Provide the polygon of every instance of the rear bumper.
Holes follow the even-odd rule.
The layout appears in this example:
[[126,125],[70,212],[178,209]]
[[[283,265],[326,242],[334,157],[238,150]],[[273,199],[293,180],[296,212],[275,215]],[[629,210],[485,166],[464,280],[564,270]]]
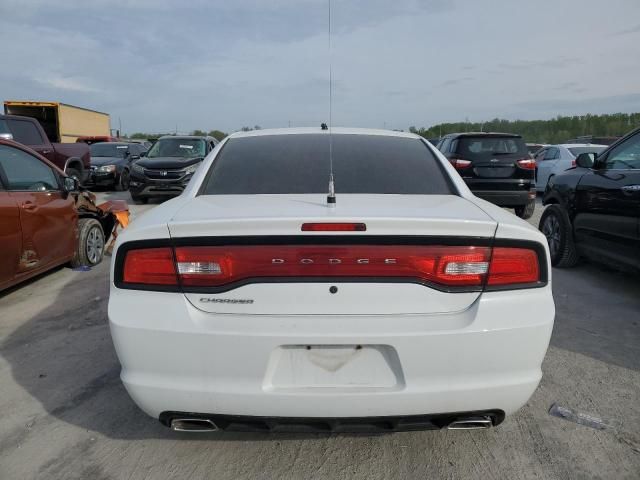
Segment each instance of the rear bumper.
[[379,433],[390,432],[443,429],[457,421],[473,418],[490,418],[490,426],[497,426],[504,420],[505,416],[504,412],[497,410],[460,412],[430,415],[367,417],[336,417],[328,418],[308,417],[304,418],[294,417],[268,417],[203,414],[196,414],[189,412],[164,412],[160,414],[159,420],[164,426],[171,427],[173,420],[186,418],[211,420],[213,429],[226,431],[245,432],[282,433],[288,432],[321,433],[343,433],[366,432]]
[[523,179],[465,179],[465,181],[474,195],[502,207],[513,207],[526,205],[530,200],[535,199],[535,184],[533,180]]
[[[390,417],[495,410],[509,414],[520,408],[534,392],[541,378],[541,366],[552,331],[554,312],[551,286],[516,291],[484,293],[470,308],[460,312],[434,315],[297,316],[211,314],[200,311],[190,304],[182,294],[112,289],[109,305],[109,317],[112,336],[122,367],[121,379],[133,400],[148,414],[158,419],[163,412],[195,412],[199,415],[223,415],[300,418]],[[393,380],[371,373],[375,386],[345,383],[339,374],[350,368],[371,371],[366,364],[359,366],[349,359],[337,368],[322,366],[323,387],[308,386],[308,375],[301,386],[296,386],[296,375],[303,376],[309,372],[296,372],[296,362],[282,363],[284,346],[375,346],[384,352]],[[283,364],[294,365],[283,384],[280,368]],[[335,375],[336,386],[327,385],[331,375]]]
[[525,206],[530,200],[535,199],[535,190],[531,191],[515,191],[511,192],[501,191],[489,191],[483,190],[475,191],[471,191],[478,197],[500,206],[506,207]]

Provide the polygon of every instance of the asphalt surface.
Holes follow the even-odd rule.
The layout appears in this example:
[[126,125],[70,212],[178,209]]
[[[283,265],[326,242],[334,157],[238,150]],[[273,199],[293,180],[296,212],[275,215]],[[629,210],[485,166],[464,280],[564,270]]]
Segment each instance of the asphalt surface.
[[[335,435],[177,434],[142,413],[129,398],[119,379],[119,367],[107,326],[108,261],[88,272],[78,272],[62,267],[0,295],[0,479],[71,479],[330,478],[503,478],[507,479],[640,478],[640,277],[627,275],[596,265],[584,264],[574,269],[553,270],[557,317],[550,347],[543,366],[544,380],[527,405],[495,430],[419,432],[378,435]],[[581,413],[586,426],[547,414],[554,403]],[[134,216],[153,206],[131,206]],[[593,416],[605,422],[602,429],[593,428]],[[100,197],[118,197],[125,194],[106,194]]]

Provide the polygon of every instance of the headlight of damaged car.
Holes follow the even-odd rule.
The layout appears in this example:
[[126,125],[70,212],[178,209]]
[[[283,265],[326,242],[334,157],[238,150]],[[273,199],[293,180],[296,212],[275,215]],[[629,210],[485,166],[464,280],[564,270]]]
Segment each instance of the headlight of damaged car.
[[193,174],[198,168],[200,166],[202,162],[198,162],[185,168],[184,171],[185,174]]
[[132,166],[133,171],[140,174],[144,174],[144,168],[141,166],[135,163],[133,163]]
[[114,165],[104,165],[99,167],[98,167],[97,171],[99,172],[106,173],[112,173],[116,171],[116,166]]

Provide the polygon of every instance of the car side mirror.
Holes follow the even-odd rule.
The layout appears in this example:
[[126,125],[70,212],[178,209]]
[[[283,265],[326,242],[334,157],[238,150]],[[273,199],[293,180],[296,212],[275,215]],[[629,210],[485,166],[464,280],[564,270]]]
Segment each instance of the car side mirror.
[[596,158],[596,154],[591,152],[586,152],[578,155],[575,160],[578,167],[585,168],[593,168]]
[[72,177],[64,177],[63,182],[63,190],[68,193],[71,193],[79,191],[79,183],[77,179]]

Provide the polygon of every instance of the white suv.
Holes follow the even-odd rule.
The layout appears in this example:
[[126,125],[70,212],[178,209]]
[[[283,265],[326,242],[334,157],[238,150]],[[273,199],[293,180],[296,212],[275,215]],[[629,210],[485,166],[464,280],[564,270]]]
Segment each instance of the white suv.
[[[388,431],[439,428],[483,428],[496,425],[527,402],[538,384],[555,317],[546,237],[513,214],[473,196],[449,162],[423,138],[411,134],[373,130],[308,128],[234,133],[209,154],[182,195],[159,206],[135,221],[118,239],[112,267],[109,318],[113,340],[122,366],[121,378],[132,398],[144,411],[175,430],[342,431]],[[335,188],[335,204],[327,195],[332,168]]]

